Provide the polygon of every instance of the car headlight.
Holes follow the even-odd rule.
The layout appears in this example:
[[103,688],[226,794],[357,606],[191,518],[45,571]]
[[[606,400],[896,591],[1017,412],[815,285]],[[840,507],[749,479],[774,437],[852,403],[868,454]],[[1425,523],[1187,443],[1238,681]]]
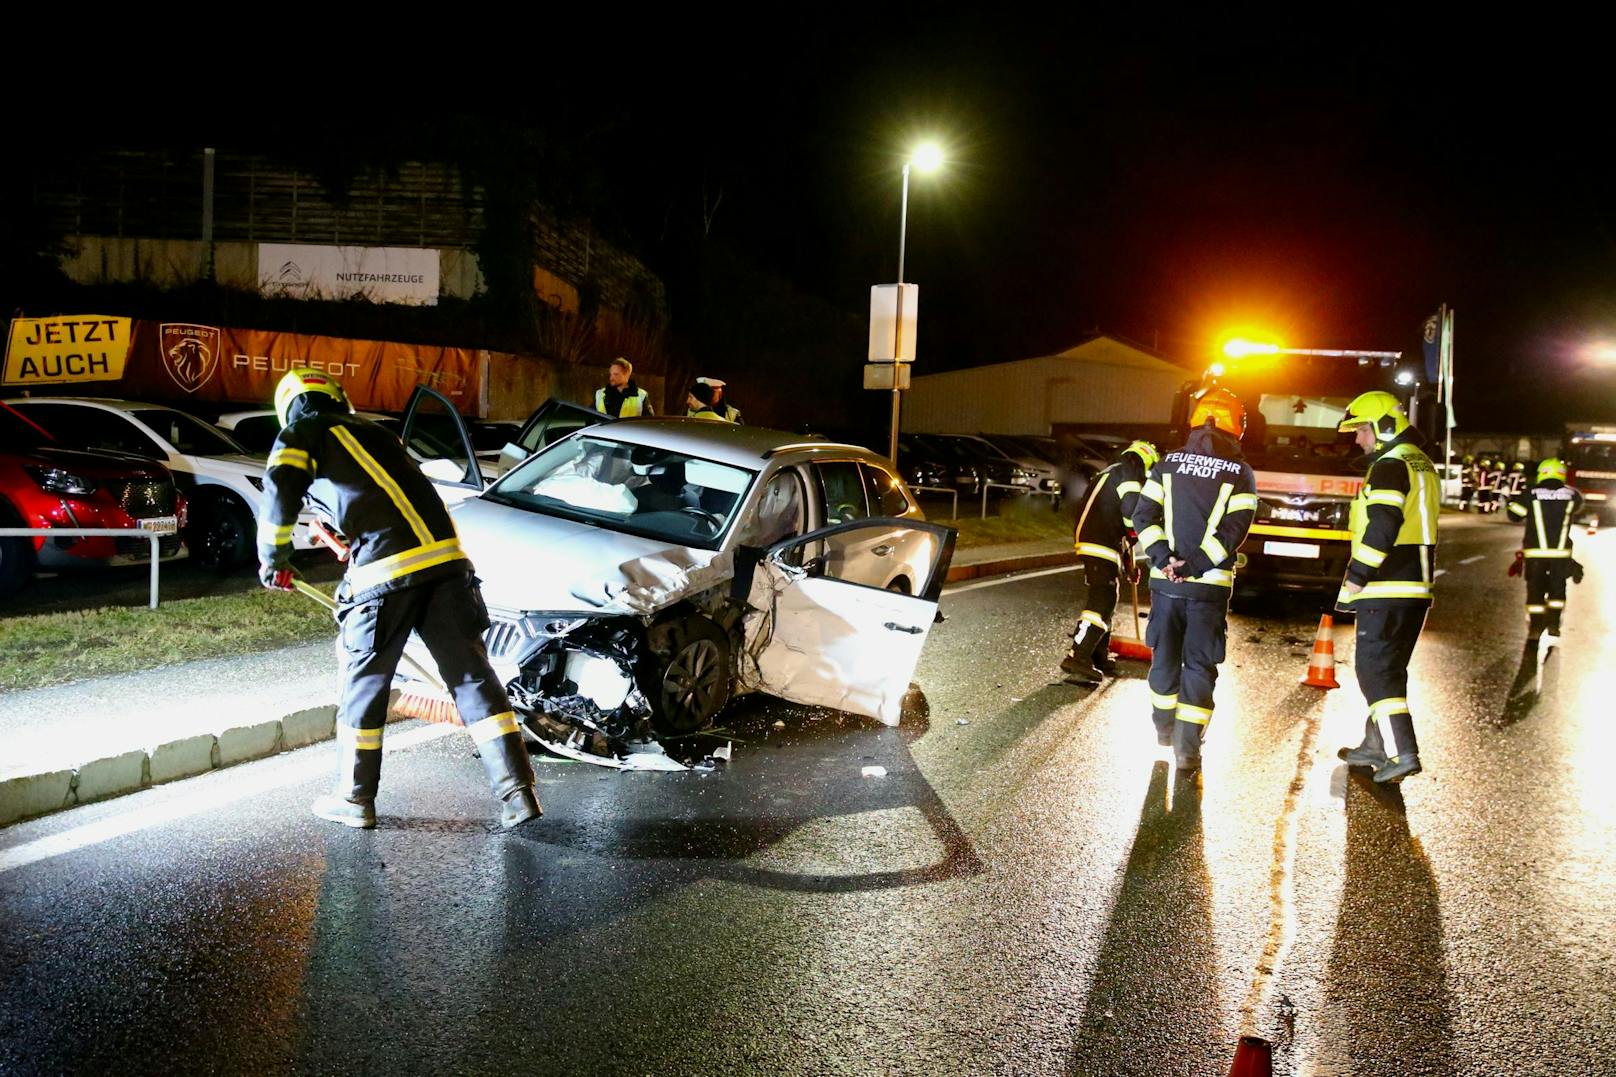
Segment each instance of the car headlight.
[[519,625],[524,635],[531,639],[544,639],[564,636],[586,623],[587,619],[567,616],[561,613],[527,613],[519,620]]
[[53,493],[83,496],[93,494],[97,488],[93,480],[80,476],[59,468],[27,466],[25,469],[42,490]]

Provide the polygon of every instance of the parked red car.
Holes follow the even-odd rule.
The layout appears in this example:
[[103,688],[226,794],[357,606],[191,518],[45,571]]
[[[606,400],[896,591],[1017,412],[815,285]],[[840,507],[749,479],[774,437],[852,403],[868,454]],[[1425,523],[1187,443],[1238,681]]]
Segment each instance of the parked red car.
[[[186,522],[186,506],[168,469],[151,461],[121,454],[72,450],[59,447],[43,429],[0,402],[0,527],[41,528],[108,528],[154,530],[161,535],[159,550],[163,561],[186,556],[179,534]],[[150,555],[149,541],[142,537],[62,537],[0,538],[0,596],[19,590],[36,568],[52,569],[91,565],[112,566],[146,562]]]

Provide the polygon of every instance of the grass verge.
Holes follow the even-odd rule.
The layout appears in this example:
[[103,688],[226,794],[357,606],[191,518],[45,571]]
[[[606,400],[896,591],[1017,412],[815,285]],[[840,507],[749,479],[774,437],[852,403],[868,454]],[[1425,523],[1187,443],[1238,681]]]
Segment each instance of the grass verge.
[[[156,609],[120,607],[0,618],[0,691],[13,691],[150,668],[197,659],[255,652],[336,634],[331,615],[308,598],[258,589],[241,593],[165,602]],[[329,594],[335,584],[321,585]]]
[[1059,539],[1072,540],[1074,521],[1064,513],[1049,510],[1047,502],[1039,498],[1037,504],[1024,506],[1014,505],[1004,506],[1001,515],[984,518],[966,517],[945,523],[959,530],[957,549],[996,544]]

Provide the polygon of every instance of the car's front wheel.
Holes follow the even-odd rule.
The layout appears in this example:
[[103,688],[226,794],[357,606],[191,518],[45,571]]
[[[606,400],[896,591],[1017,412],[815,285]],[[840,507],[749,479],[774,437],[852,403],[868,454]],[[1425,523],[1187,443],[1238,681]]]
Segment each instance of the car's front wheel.
[[732,649],[728,634],[716,623],[701,615],[690,615],[668,626],[666,652],[662,655],[652,699],[656,726],[660,732],[667,734],[692,733],[709,726],[730,699],[732,668]]
[[187,531],[187,542],[192,558],[205,567],[222,571],[228,571],[250,560],[253,556],[255,535],[253,513],[244,505],[230,494],[206,499],[193,507],[191,521]]

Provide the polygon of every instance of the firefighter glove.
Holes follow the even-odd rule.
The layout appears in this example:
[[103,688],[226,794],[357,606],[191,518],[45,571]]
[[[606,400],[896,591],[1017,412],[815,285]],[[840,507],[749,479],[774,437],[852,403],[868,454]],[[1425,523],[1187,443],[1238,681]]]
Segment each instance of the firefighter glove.
[[1513,561],[1507,570],[1508,577],[1518,577],[1523,573],[1524,551],[1517,550]]
[[259,578],[264,587],[274,590],[292,591],[292,569],[266,564],[260,564]]
[[1583,580],[1584,569],[1580,562],[1573,558],[1570,561],[1570,578],[1575,583],[1579,583]]

